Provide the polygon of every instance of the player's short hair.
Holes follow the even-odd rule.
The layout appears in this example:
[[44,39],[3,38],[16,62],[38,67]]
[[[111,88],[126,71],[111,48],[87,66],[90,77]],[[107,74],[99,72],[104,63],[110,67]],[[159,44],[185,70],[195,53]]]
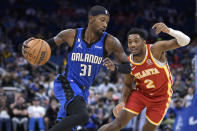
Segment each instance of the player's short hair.
[[88,15],[89,16],[94,16],[102,14],[109,15],[110,15],[108,11],[105,7],[97,5],[95,6],[94,6],[89,10]]
[[127,37],[132,34],[139,34],[139,36],[145,40],[147,39],[146,32],[145,34],[144,30],[137,28],[132,28],[132,30],[131,28],[127,34]]

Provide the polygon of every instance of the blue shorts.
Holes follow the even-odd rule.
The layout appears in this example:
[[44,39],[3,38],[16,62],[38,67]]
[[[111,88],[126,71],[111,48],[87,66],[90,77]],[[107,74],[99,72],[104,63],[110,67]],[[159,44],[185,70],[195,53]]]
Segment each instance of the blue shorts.
[[[59,112],[58,113],[57,117],[57,121],[61,121],[62,119],[66,117],[67,113],[66,112],[67,106],[70,102],[74,100],[77,95],[78,97],[78,95],[83,97],[85,102],[87,103],[88,98],[89,94],[89,93],[88,89],[86,89],[82,90],[74,81],[68,78],[67,79],[69,83],[69,87],[68,85],[63,85],[61,81],[57,79],[55,79],[54,84],[54,94],[55,96],[58,100],[60,104]],[[73,92],[72,97],[68,99],[68,93],[66,89],[70,87]],[[71,93],[70,91],[69,93]],[[67,87],[64,87],[65,86]]]

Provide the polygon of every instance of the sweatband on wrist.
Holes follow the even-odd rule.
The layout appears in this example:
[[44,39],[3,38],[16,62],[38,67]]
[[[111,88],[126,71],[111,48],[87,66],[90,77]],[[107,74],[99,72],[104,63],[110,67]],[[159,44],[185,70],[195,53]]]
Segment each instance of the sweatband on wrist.
[[170,30],[169,35],[170,35],[176,38],[177,41],[180,46],[184,46],[189,44],[190,40],[190,38],[186,35],[180,31],[174,30],[171,28],[168,29]]
[[56,46],[56,44],[53,38],[51,38],[46,41],[50,46],[52,48]]
[[117,65],[116,63],[115,67],[115,71],[125,74],[130,74],[132,70],[131,66],[129,62],[121,64]]

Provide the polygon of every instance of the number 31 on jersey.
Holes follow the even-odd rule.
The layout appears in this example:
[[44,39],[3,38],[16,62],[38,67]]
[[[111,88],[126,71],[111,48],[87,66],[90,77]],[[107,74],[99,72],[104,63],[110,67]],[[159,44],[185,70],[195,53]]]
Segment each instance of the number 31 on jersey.
[[80,76],[87,76],[85,75],[90,76],[91,76],[91,70],[92,66],[90,65],[82,64],[80,65],[81,69]]

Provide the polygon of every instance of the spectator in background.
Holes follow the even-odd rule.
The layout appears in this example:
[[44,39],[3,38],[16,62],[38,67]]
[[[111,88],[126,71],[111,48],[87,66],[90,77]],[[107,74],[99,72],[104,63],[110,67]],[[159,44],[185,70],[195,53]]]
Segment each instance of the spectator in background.
[[46,92],[46,90],[43,85],[39,85],[38,90],[36,93],[36,96],[42,100],[47,97]]
[[5,126],[6,131],[11,131],[11,124],[9,110],[9,106],[6,105],[6,97],[1,97],[4,98],[0,100],[0,130],[4,130],[2,128],[3,123]]
[[117,90],[114,84],[110,83],[109,79],[110,80],[111,79],[107,76],[104,77],[104,82],[98,86],[98,89],[100,93],[105,94],[106,94],[109,88],[113,88],[116,93],[116,91]]
[[25,131],[27,131],[28,118],[27,107],[25,103],[25,101],[23,97],[21,96],[20,95],[17,99],[17,103],[16,104],[13,108],[12,110],[13,112],[13,116],[12,120],[13,130],[16,131],[17,131],[17,125],[21,125],[22,123],[24,130]]
[[162,131],[171,131],[173,125],[175,120],[175,113],[172,111],[174,110],[170,110],[166,115],[166,116],[161,124],[161,127]]
[[109,88],[106,93],[105,96],[108,100],[111,99],[112,101],[113,97],[112,99],[114,93],[115,93],[113,88]]
[[44,118],[44,120],[46,127],[46,131],[54,125],[55,125],[56,120],[57,116],[58,108],[57,104],[57,100],[54,98],[52,98],[50,104],[49,108],[46,110],[46,114]]
[[13,53],[10,49],[10,48],[7,44],[5,48],[2,52],[2,54],[4,59],[6,63],[11,62],[14,60]]
[[14,84],[12,78],[10,74],[7,74],[3,77],[1,86],[3,87],[10,86],[10,87],[14,86]]
[[176,70],[181,70],[179,69],[183,67],[182,66],[179,59],[180,59],[178,55],[176,54],[175,54],[173,62],[170,64],[170,67]]
[[110,114],[108,111],[108,108],[106,104],[105,105],[105,100],[107,100],[103,97],[101,97],[100,99],[99,97],[98,103],[95,107],[95,112],[98,116],[99,120],[100,118],[101,124],[108,122],[107,121],[109,120],[107,120]]
[[50,102],[49,97],[46,96],[42,98],[41,101],[41,106],[44,107],[45,111],[49,108],[50,104]]
[[174,108],[172,108],[172,110],[174,113],[175,117],[182,111],[184,110],[183,101],[181,98],[178,98],[178,99],[174,101]]
[[88,104],[91,105],[95,105],[97,101],[96,102],[95,94],[93,90],[91,90],[89,91]]
[[34,131],[37,123],[39,127],[39,129],[40,131],[44,131],[45,129],[44,120],[43,118],[45,114],[45,110],[41,105],[40,107],[40,102],[39,98],[35,97],[33,101],[33,105],[28,108],[28,114],[30,119],[29,120],[29,131]]
[[194,89],[191,87],[190,86],[187,90],[187,94],[184,98],[184,104],[185,108],[191,105],[192,103],[194,93]]
[[183,80],[182,82],[182,74],[181,73],[177,73],[176,76],[176,80],[174,82],[173,87],[175,90],[175,92],[179,93],[179,94],[182,98],[186,92],[186,88],[185,90],[186,86],[184,82]]
[[87,130],[88,131],[96,131],[98,128],[100,124],[100,121],[97,115],[98,114],[95,114],[94,110],[95,110],[93,106],[90,106],[88,109],[89,115],[89,119],[85,126]]
[[48,93],[47,94],[51,97],[55,96],[54,95],[54,90],[53,92],[54,84],[54,80],[56,76],[55,74],[50,72],[48,78],[49,76],[47,83],[45,83],[45,88],[49,89],[48,90]]

